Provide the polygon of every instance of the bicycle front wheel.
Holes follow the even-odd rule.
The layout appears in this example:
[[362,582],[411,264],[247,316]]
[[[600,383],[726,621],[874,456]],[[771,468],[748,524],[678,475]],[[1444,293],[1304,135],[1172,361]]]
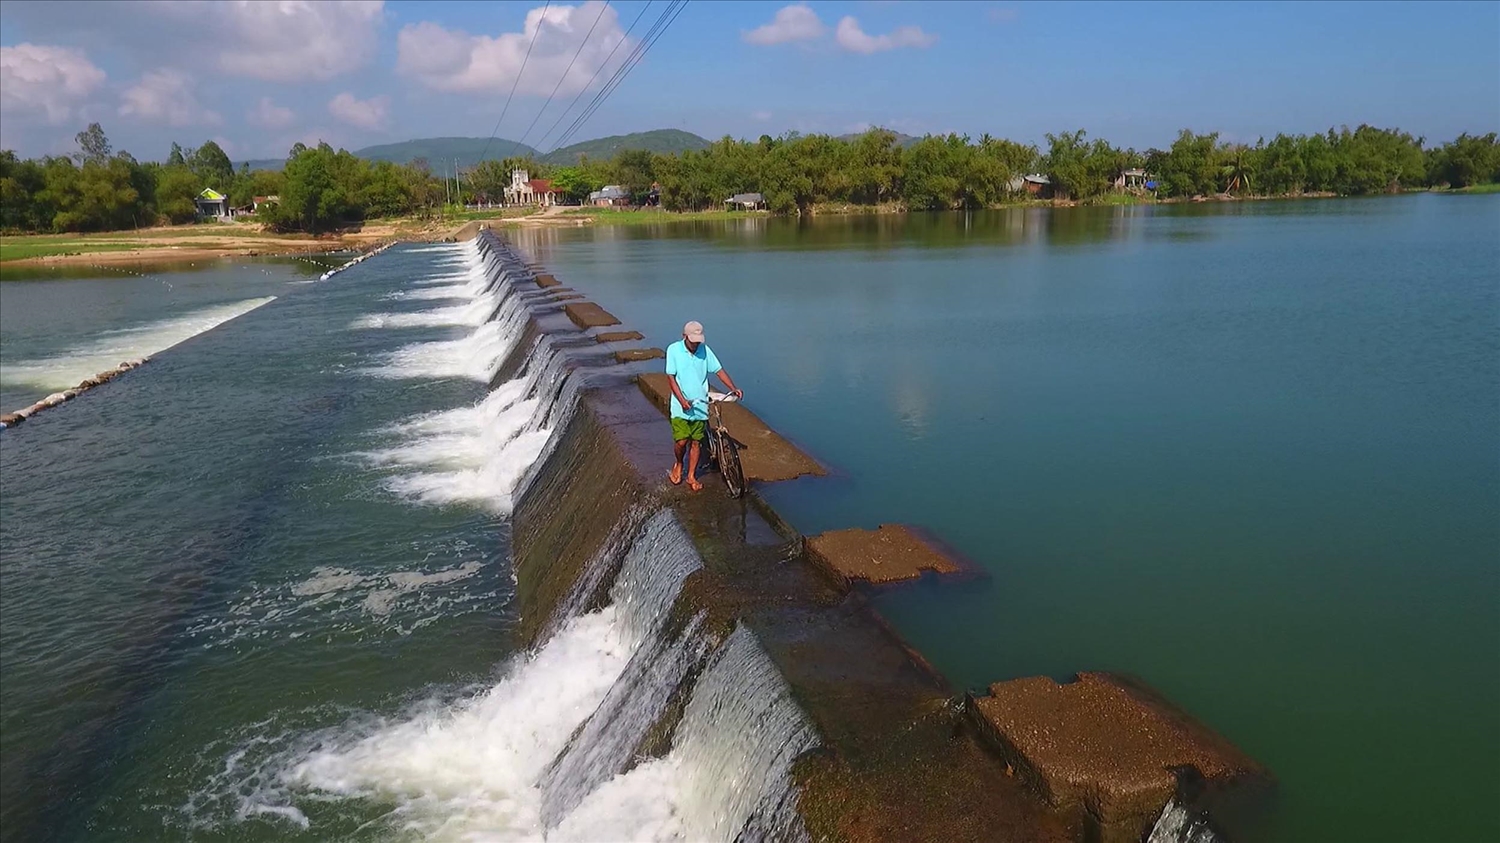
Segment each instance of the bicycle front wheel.
[[731,498],[740,498],[746,489],[746,484],[737,444],[726,432],[718,431],[715,437],[719,460],[719,468]]

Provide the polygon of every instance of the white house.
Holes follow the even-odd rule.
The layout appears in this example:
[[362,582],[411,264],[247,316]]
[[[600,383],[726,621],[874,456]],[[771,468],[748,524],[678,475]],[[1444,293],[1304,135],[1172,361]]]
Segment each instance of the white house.
[[233,213],[229,203],[228,197],[210,188],[205,188],[194,200],[197,211],[200,216],[221,219],[229,219]]
[[538,204],[542,206],[558,205],[558,195],[550,180],[542,179],[530,179],[528,170],[515,168],[512,172],[511,184],[505,188],[505,200],[508,205]]

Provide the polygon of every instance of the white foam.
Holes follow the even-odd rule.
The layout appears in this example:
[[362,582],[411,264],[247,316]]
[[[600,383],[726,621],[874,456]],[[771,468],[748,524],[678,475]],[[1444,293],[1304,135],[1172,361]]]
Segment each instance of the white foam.
[[154,355],[274,300],[274,295],[210,307],[181,316],[102,334],[93,341],[51,358],[0,365],[0,382],[7,386],[21,385],[44,389],[56,389],[74,386],[86,379],[117,366],[123,361]]
[[613,607],[573,620],[532,657],[514,664],[508,677],[480,696],[453,706],[422,711],[407,719],[380,723],[367,734],[334,736],[330,743],[291,768],[286,779],[296,789],[314,789],[328,794],[395,801],[405,829],[429,840],[541,840],[539,777],[573,732],[596,707],[627,662],[633,644]]
[[490,381],[518,339],[518,333],[507,331],[507,326],[500,322],[489,322],[479,326],[467,336],[454,340],[426,342],[404,346],[385,356],[385,364],[368,370],[369,374],[388,379],[427,379],[460,378],[486,383]]
[[249,588],[223,613],[196,623],[187,630],[187,635],[208,650],[265,639],[296,638],[310,634],[338,635],[359,639],[371,637],[405,636],[427,625],[471,613],[492,611],[500,596],[492,583],[469,582],[483,571],[486,563],[476,558],[441,567],[359,571],[335,566],[316,567],[305,580]]
[[489,292],[475,296],[469,303],[408,313],[388,313],[370,314],[356,319],[350,326],[356,328],[371,328],[433,326],[479,326],[494,315],[502,299],[502,292]]

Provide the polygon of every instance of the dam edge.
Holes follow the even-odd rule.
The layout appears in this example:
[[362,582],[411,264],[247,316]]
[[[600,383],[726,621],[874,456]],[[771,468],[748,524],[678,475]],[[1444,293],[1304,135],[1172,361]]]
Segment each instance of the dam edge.
[[[642,335],[573,291],[533,260],[524,261],[533,278],[513,282],[556,292],[553,302],[530,309],[528,332],[590,335],[610,349],[611,382],[581,391],[576,413],[520,498],[514,517],[514,556],[524,638],[531,642],[587,562],[635,512],[668,507],[696,545],[705,565],[687,579],[673,612],[679,625],[698,612],[723,635],[738,622],[753,630],[819,733],[822,745],[797,761],[798,809],[814,839],[1154,840],[1174,810],[1204,828],[1220,816],[1255,817],[1275,784],[1269,771],[1134,677],[1082,672],[1061,685],[1039,677],[998,682],[985,694],[958,692],[873,609],[866,597],[874,583],[973,577],[976,567],[919,530],[915,536],[937,562],[913,563],[910,576],[883,578],[843,574],[814,540],[800,535],[752,489],[736,502],[721,493],[717,477],[697,496],[665,484],[670,455],[657,388],[650,384],[652,350],[637,347]],[[449,242],[481,239],[514,252],[514,246],[476,221],[443,238]],[[1020,701],[1030,715],[1005,721],[988,713],[1001,693]],[[857,542],[846,551],[856,567],[871,545]],[[1042,733],[1063,735],[1062,745],[1033,739]],[[889,538],[887,524],[868,539]],[[670,736],[670,723],[652,731]]]

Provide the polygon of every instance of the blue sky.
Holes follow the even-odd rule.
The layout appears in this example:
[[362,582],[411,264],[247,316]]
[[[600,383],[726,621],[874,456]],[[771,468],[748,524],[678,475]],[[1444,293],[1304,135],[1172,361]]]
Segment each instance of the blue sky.
[[[875,123],[911,134],[952,131],[1041,143],[1047,133],[1080,127],[1125,147],[1165,146],[1184,127],[1237,139],[1365,122],[1402,128],[1433,140],[1500,130],[1500,3],[1239,3],[815,2],[799,4],[694,0],[573,140],[669,126],[711,137],[810,132],[846,133]],[[516,140],[548,104],[526,142],[535,145],[601,65],[585,104],[665,8],[668,2],[384,2],[7,2],[0,4],[0,145],[28,155],[71,152],[73,135],[89,121],[101,121],[114,143],[144,159],[161,159],[174,139],[190,146],[214,138],[236,159],[283,156],[293,142],[322,140],[350,148],[417,137],[490,135],[529,46],[533,49],[498,134]]]

